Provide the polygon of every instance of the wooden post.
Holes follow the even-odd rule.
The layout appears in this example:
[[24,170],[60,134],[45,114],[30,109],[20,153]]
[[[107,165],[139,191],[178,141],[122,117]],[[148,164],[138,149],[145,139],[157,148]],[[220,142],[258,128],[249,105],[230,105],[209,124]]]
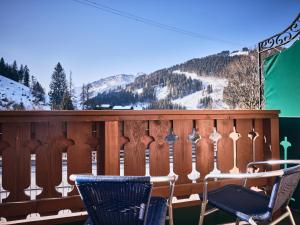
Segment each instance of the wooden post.
[[119,121],[106,121],[104,122],[100,122],[99,130],[100,142],[100,148],[98,151],[98,158],[97,162],[98,174],[109,175],[120,175],[120,148],[119,139],[120,141],[119,132]]
[[272,159],[276,160],[280,159],[279,139],[279,119],[277,118],[273,118],[275,119],[270,119],[271,121],[270,125],[271,135],[271,141],[270,139],[272,154]]

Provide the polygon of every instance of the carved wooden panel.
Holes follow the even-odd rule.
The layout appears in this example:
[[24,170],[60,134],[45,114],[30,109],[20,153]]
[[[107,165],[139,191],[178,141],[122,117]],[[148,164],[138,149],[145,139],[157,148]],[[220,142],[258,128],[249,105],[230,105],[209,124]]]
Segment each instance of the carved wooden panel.
[[214,125],[214,121],[212,120],[197,120],[196,123],[196,128],[201,138],[197,143],[196,148],[197,146],[196,155],[196,159],[197,169],[200,173],[200,180],[203,180],[206,174],[213,170],[213,144],[209,138],[209,137],[213,130]]
[[191,120],[174,120],[173,123],[173,129],[174,133],[178,136],[178,140],[176,140],[174,147],[174,171],[179,177],[177,182],[178,184],[183,183],[191,183],[192,181],[187,177],[188,175],[192,170],[192,151],[191,147],[192,143],[189,141],[188,136],[192,132],[193,126],[193,121]]
[[50,121],[52,122],[36,123],[35,128],[35,136],[36,140],[40,142],[40,144],[36,151],[36,182],[39,187],[44,188],[40,195],[37,196],[37,198],[61,197],[61,193],[58,192],[55,187],[59,185],[62,181],[62,153],[67,151],[68,147],[73,144],[73,141],[65,138],[65,134],[62,128],[63,125],[62,122],[58,122]]
[[146,172],[145,155],[145,151],[147,147],[152,140],[147,134],[148,126],[148,121],[124,121],[124,136],[129,139],[129,142],[124,145],[124,175],[139,175],[144,176]]
[[229,173],[229,171],[233,166],[233,160],[234,156],[233,147],[233,142],[231,138],[229,136],[230,134],[233,130],[233,120],[217,120],[217,129],[220,134],[221,134],[222,138],[219,140],[218,145],[218,149],[219,153],[218,157],[219,165],[219,169],[224,173]]
[[[68,181],[71,185],[75,183],[69,180],[69,176],[72,174],[88,173],[91,174],[92,172],[92,151],[97,145],[97,138],[92,135],[92,122],[69,122],[67,128],[68,138],[72,140],[75,144],[68,147],[68,158],[67,162],[68,168]],[[77,194],[76,187],[69,195]]]
[[170,121],[150,121],[149,124],[150,129],[149,130],[149,134],[154,140],[150,145],[150,175],[153,176],[163,176],[168,175],[169,171],[170,164],[169,159],[169,147],[165,140],[165,138],[168,134],[170,127],[171,126]]
[[236,121],[236,129],[241,135],[237,143],[237,165],[241,172],[246,172],[246,167],[248,163],[252,161],[253,157],[252,152],[252,142],[250,138],[248,136],[249,133],[252,129],[252,120],[250,119],[241,119]]
[[28,145],[30,141],[30,127],[31,129],[30,123],[6,123],[2,125],[3,136],[2,134],[3,141],[5,144],[5,149],[3,149],[2,160],[2,172],[3,188],[10,192],[9,196],[2,202],[7,202],[28,200],[31,198],[25,194],[24,190],[30,185],[30,175],[31,171],[30,162],[30,154],[31,150]]
[[263,120],[261,119],[257,119],[255,120],[254,121],[254,130],[258,135],[254,142],[255,146],[255,161],[263,161],[264,159],[264,151],[263,147],[264,143],[263,132]]

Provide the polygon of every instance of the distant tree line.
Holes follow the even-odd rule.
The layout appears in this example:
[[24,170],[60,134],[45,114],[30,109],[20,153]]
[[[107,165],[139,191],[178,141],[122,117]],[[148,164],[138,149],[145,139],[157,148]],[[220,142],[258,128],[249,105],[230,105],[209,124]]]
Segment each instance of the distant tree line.
[[185,109],[187,108],[179,104],[173,103],[169,100],[161,100],[159,101],[151,102],[146,109],[167,109],[180,110]]
[[3,57],[1,57],[0,62],[0,75],[1,75],[15,81],[25,85],[25,86],[29,87],[30,74],[27,65],[24,66],[21,64],[20,68],[18,68],[16,60],[14,60],[13,64],[9,64],[5,62]]
[[88,100],[84,104],[86,108],[91,109],[96,108],[97,104],[99,106],[103,104],[108,104],[112,106],[116,106],[116,105],[120,106],[124,106],[128,105],[133,104],[139,101],[139,98],[137,94],[124,90],[111,90],[113,91],[103,92],[105,93],[100,93],[96,96]]
[[170,68],[172,70],[179,70],[185,72],[192,72],[197,74],[201,76],[221,76],[221,72],[224,67],[226,66],[237,57],[239,57],[240,56],[235,56],[231,57],[229,51],[223,51],[223,52],[200,58],[198,58],[192,59],[184,63],[176,65]]
[[199,108],[209,109],[213,108],[212,107],[213,100],[211,96],[207,96],[205,97],[200,99],[198,105]]

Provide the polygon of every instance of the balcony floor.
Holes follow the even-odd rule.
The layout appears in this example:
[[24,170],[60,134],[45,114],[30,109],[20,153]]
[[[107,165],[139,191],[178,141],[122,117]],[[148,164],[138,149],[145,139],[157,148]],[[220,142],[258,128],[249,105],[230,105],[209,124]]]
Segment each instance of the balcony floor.
[[[199,216],[200,208],[199,206],[196,206],[192,207],[180,208],[174,209],[174,225],[179,225],[183,224],[190,225],[197,225]],[[220,211],[215,213],[214,213],[205,217],[205,221],[204,225],[235,225],[235,218],[228,215]],[[297,212],[293,211],[293,214],[296,224],[300,224],[300,212]],[[291,224],[288,218],[287,218],[277,225],[291,225]],[[65,225],[82,225],[85,223],[83,222],[76,222],[78,223],[64,224]],[[248,224],[246,223],[239,223],[242,224]],[[165,224],[168,225],[168,223]]]

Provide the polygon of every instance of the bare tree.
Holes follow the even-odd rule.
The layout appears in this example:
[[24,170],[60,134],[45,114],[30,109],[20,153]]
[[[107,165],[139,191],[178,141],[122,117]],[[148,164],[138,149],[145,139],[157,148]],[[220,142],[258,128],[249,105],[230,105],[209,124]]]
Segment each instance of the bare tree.
[[228,64],[222,72],[228,79],[228,86],[224,90],[224,98],[227,103],[233,108],[237,108],[254,109],[259,108],[259,80],[257,74],[257,58],[254,51],[248,56],[240,57]]

